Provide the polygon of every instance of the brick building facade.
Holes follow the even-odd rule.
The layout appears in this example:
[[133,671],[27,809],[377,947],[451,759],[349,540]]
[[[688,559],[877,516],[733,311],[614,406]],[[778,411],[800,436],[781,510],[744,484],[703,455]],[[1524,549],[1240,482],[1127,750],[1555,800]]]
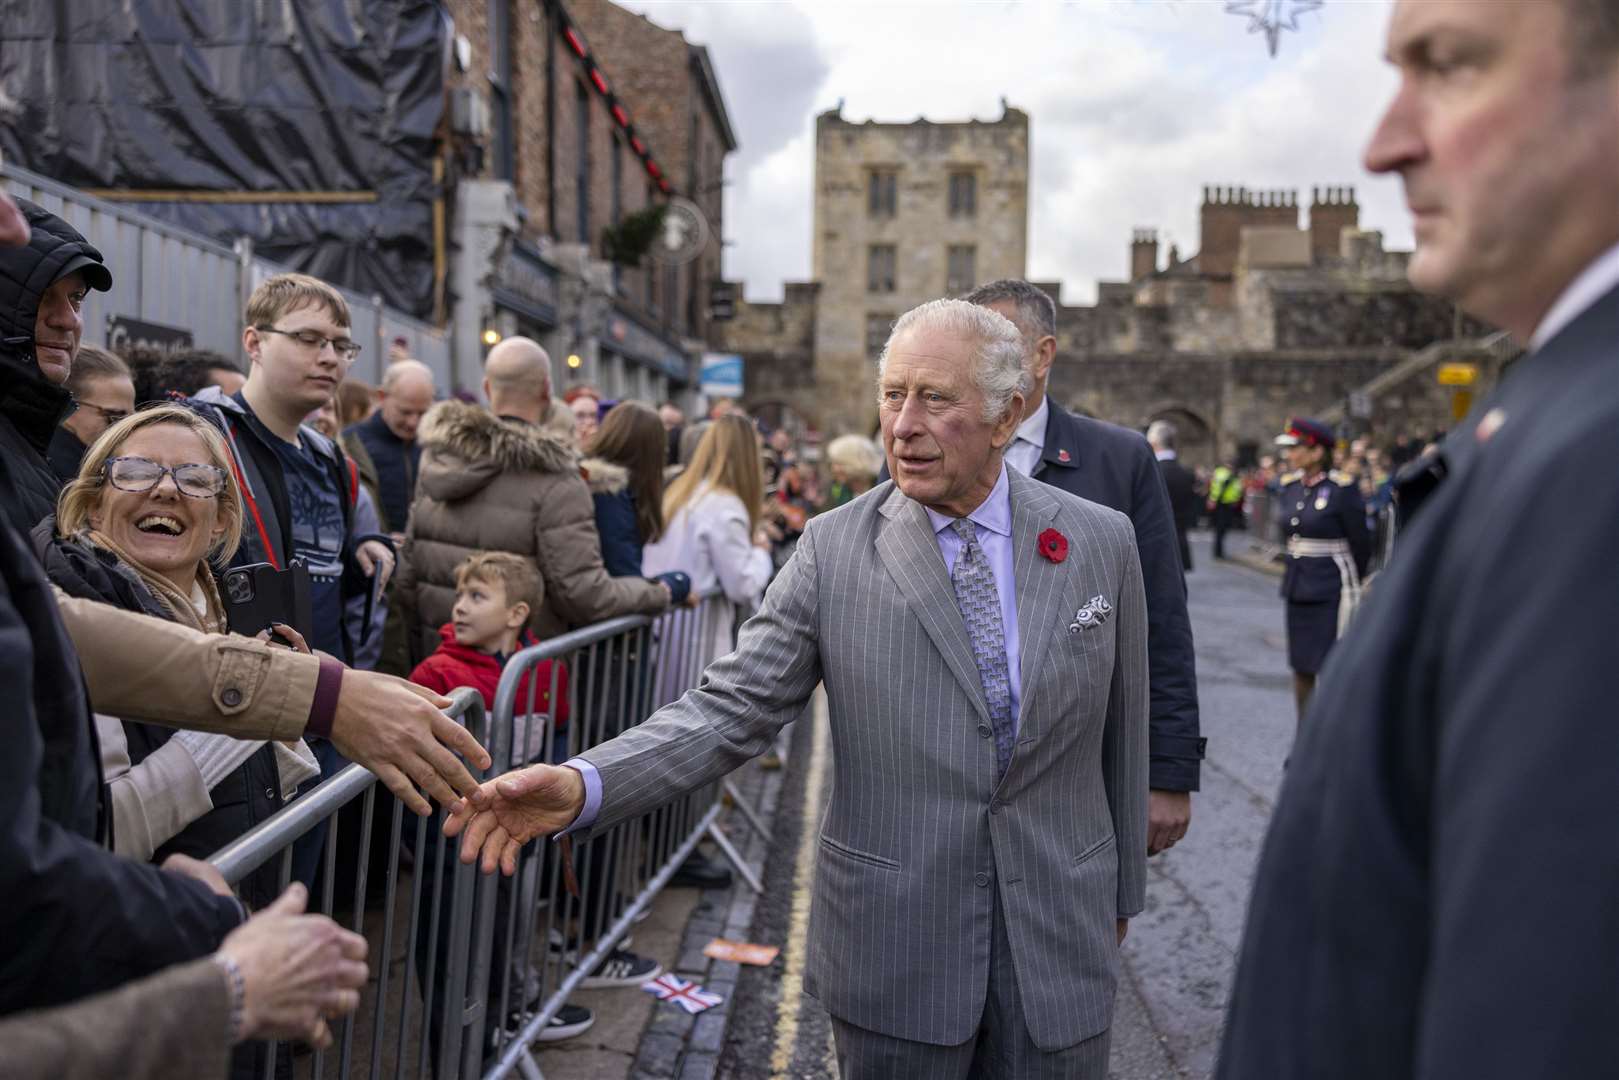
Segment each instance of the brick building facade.
[[[560,383],[589,382],[610,396],[654,400],[686,394],[708,333],[705,275],[718,277],[720,169],[735,143],[706,51],[603,0],[450,0],[460,58],[452,83],[452,117],[459,167],[454,205],[457,382],[475,388],[482,357],[493,343],[514,333],[534,337],[552,352]],[[611,265],[603,233],[639,212],[689,191],[713,206],[709,242],[687,266],[668,266],[649,253],[635,266]],[[684,85],[680,101],[700,102],[703,121],[682,129],[668,121],[670,87]],[[698,151],[687,149],[695,132]]]
[[721,278],[724,160],[738,145],[708,49],[688,42],[679,31],[665,29],[606,0],[573,0],[569,8],[595,53],[613,70],[619,95],[634,105],[637,130],[658,150],[660,166],[681,196],[698,206],[707,224],[707,242],[695,258],[681,264],[660,267],[663,324],[693,343],[711,344],[713,336],[708,304],[712,285]]

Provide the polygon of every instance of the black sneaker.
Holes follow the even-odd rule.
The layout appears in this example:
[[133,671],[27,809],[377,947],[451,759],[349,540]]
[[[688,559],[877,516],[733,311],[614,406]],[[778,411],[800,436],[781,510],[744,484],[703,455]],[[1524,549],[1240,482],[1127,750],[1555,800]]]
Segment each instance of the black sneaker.
[[730,887],[733,881],[731,872],[724,864],[699,852],[693,852],[670,879],[669,886],[677,888],[686,887],[722,889]]
[[572,1038],[588,1030],[594,1023],[593,1012],[582,1006],[564,1004],[535,1038],[537,1042],[555,1042]]
[[615,949],[607,955],[594,971],[584,978],[579,985],[583,988],[590,989],[622,987],[637,987],[661,974],[663,970],[661,964],[656,961],[622,949]]
[[[589,1029],[594,1023],[593,1013],[587,1008],[565,1003],[535,1037],[534,1042],[556,1042],[572,1038]],[[503,1030],[487,1032],[485,1054],[491,1055],[517,1037],[537,1010],[540,1001],[537,997],[523,1009],[512,1009],[507,1015]]]

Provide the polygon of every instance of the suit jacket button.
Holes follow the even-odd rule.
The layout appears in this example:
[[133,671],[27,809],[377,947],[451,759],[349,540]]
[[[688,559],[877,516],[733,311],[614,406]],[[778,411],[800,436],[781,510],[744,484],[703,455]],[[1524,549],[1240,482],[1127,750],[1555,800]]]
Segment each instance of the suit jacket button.
[[990,738],[993,734],[992,728],[987,724],[980,724],[977,730],[981,737],[986,738]]
[[272,787],[265,790],[265,795],[266,799],[272,802],[276,800],[278,793],[275,788]]
[[979,872],[975,878],[975,883],[980,887],[987,887],[989,884],[989,876],[985,873]]
[[993,814],[999,814],[1005,804],[1001,801],[997,799],[992,801],[990,808],[990,812]]
[[221,694],[221,702],[227,707],[233,708],[237,706],[241,703],[243,696],[241,691],[237,688],[233,687],[228,687]]

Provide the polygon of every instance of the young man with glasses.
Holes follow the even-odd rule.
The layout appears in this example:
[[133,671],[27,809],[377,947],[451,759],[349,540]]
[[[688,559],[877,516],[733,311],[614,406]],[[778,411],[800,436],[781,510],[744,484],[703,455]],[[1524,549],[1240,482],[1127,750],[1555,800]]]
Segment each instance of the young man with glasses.
[[[247,306],[242,346],[251,363],[247,382],[230,396],[214,385],[190,400],[206,409],[223,431],[245,510],[243,540],[231,564],[239,566],[265,562],[283,570],[296,559],[310,574],[311,626],[297,627],[311,648],[352,664],[355,652],[344,615],[347,598],[385,587],[394,566],[394,553],[385,537],[356,528],[359,474],[340,446],[302,421],[331,397],[360,349],[350,335],[351,320],[345,299],[331,286],[307,275],[289,273],[270,277],[253,291]],[[324,838],[324,827],[306,836],[294,849],[294,877],[311,883]],[[348,764],[329,741],[310,742],[326,779]]]
[[281,274],[264,281],[249,298],[242,346],[252,365],[245,385],[230,396],[217,387],[208,387],[191,400],[206,406],[224,433],[247,511],[242,544],[233,564],[269,563],[280,569],[300,560],[311,575],[312,627],[300,628],[314,648],[350,661],[353,645],[344,633],[343,600],[386,581],[394,566],[394,555],[381,537],[358,535],[353,524],[358,475],[339,445],[302,423],[306,416],[330,398],[360,348],[350,337],[350,317],[344,297],[326,283],[302,274]]
[[123,359],[112,353],[94,346],[83,345],[74,359],[65,387],[72,395],[75,407],[56,429],[47,450],[47,457],[52,468],[64,484],[76,477],[85,452],[106,429],[132,412],[135,405],[135,387],[130,369]]

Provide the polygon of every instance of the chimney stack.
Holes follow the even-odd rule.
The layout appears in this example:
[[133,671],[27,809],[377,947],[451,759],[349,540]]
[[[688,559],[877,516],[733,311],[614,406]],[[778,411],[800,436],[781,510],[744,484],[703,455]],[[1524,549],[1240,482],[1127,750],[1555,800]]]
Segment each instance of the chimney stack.
[[1157,230],[1148,228],[1137,228],[1132,231],[1132,239],[1130,253],[1130,281],[1138,281],[1156,272],[1158,265],[1158,252],[1159,242]]

